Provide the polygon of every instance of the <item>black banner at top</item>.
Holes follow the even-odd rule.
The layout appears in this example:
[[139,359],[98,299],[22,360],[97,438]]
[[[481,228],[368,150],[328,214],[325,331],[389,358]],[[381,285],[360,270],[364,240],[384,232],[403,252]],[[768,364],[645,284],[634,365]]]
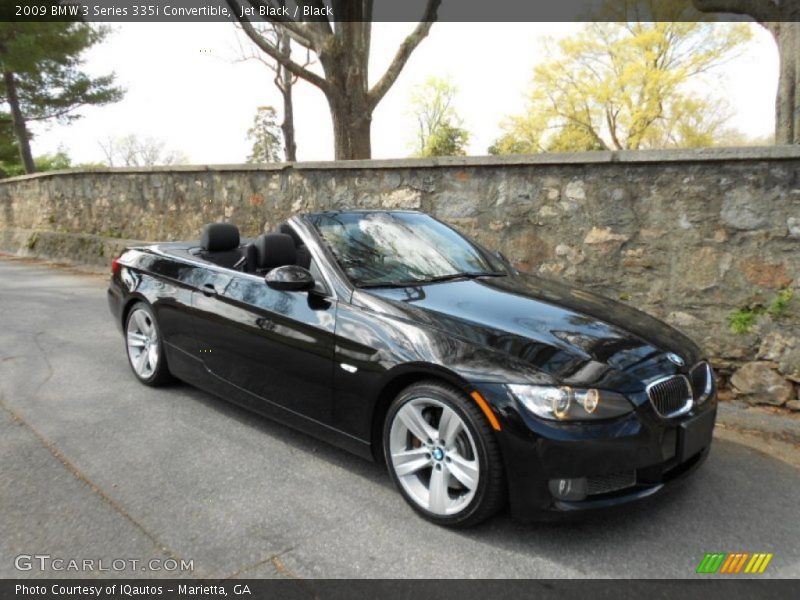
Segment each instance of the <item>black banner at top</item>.
[[[254,22],[287,20],[299,22],[330,21],[416,22],[426,18],[442,22],[570,22],[593,21],[696,21],[700,20],[733,21],[753,20],[766,21],[800,21],[800,11],[795,0],[645,0],[371,0],[233,0],[1,0],[0,21],[36,22],[51,21],[122,22],[223,22],[243,18]],[[698,11],[696,7],[724,8],[729,5],[732,9],[749,11],[745,14]]]

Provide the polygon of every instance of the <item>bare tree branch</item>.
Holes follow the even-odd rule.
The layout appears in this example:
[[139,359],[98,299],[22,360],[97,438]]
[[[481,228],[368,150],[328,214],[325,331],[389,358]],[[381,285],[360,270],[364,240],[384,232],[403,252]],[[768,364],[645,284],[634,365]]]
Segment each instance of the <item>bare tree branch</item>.
[[[325,79],[291,60],[287,57],[274,45],[270,41],[263,37],[247,19],[239,16],[241,12],[236,12],[236,17],[245,33],[260,49],[282,65],[290,72],[316,86],[327,93],[329,85]],[[237,9],[232,5],[239,4],[234,0],[227,0],[234,10]]]
[[[313,50],[318,51],[325,43],[328,31],[324,28],[324,24],[311,21],[303,22],[274,13],[264,15],[263,20],[275,23],[280,23],[298,44]],[[251,6],[277,10],[285,7],[285,0],[246,0]],[[242,3],[237,0],[227,0],[228,4],[235,13],[237,20],[241,21],[240,15]],[[298,3],[302,5],[303,1]]]
[[[329,35],[333,35],[333,30],[329,21],[325,18],[321,18],[309,22],[309,25],[313,25],[317,32],[325,36]],[[323,0],[297,0],[297,3],[302,6],[307,5],[311,7],[317,8],[323,11],[325,7]]]
[[[282,90],[282,82],[279,86],[277,82],[284,68],[280,62],[264,57],[263,53],[251,48],[246,49],[243,45],[240,36],[236,36],[240,58],[234,60],[234,62],[244,62],[250,60],[254,60],[259,62],[271,70],[276,73],[276,86]],[[268,30],[255,29],[261,36],[277,49],[288,59],[292,51],[287,55],[286,51],[281,50],[279,42],[281,33],[287,30],[278,31],[283,27],[277,23],[268,23]],[[315,62],[311,57],[311,50],[304,48],[306,54],[305,60],[300,66],[306,69]],[[296,74],[291,76],[290,85],[296,84],[299,78]],[[237,24],[237,28],[243,31],[242,25]],[[274,41],[271,37],[270,34],[274,35]]]
[[385,73],[369,92],[369,101],[372,108],[377,105],[396,80],[412,53],[423,39],[427,36],[433,23],[437,18],[437,12],[442,0],[428,0],[424,16],[415,29],[401,44],[390,65]]

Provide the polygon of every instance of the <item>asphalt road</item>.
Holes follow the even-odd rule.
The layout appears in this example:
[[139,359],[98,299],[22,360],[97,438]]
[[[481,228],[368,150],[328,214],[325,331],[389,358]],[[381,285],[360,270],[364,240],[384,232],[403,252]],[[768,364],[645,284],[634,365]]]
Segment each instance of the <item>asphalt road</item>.
[[[68,559],[192,559],[194,570],[181,575],[197,577],[690,577],[706,552],[774,552],[765,577],[800,577],[800,470],[729,440],[717,440],[708,461],[695,476],[673,492],[627,512],[578,523],[522,525],[501,514],[483,526],[461,533],[438,528],[416,517],[393,488],[383,468],[244,411],[184,384],[154,391],[137,383],[127,366],[122,338],[112,323],[105,301],[105,280],[25,262],[0,260],[0,577],[77,576],[75,572],[16,571],[13,558],[21,554],[43,554]],[[129,571],[95,575],[162,576],[166,573]]]

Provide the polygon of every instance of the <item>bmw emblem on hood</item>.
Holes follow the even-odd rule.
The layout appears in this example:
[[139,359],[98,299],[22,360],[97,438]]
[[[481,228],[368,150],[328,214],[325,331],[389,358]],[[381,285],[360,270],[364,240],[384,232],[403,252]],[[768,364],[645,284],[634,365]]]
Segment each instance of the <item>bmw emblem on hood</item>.
[[684,359],[680,356],[674,353],[667,353],[666,356],[672,363],[680,367],[684,367],[685,363]]

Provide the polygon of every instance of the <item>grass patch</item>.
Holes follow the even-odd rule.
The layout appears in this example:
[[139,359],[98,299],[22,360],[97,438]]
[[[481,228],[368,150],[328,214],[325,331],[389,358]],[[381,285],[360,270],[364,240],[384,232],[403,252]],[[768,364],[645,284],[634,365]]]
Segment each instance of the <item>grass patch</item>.
[[738,335],[743,335],[749,333],[754,325],[758,316],[763,313],[763,308],[762,310],[747,308],[743,308],[731,313],[728,318],[728,324],[731,332]]
[[780,316],[786,313],[788,309],[788,306],[794,295],[794,289],[790,288],[786,288],[780,292],[772,302],[767,309],[767,311],[771,316],[776,317]]
[[773,318],[778,318],[785,315],[788,311],[789,305],[794,295],[794,291],[791,287],[781,290],[767,307],[761,305],[741,308],[731,313],[728,317],[728,323],[729,329],[732,333],[740,335],[749,333],[755,325],[759,316],[767,315]]

